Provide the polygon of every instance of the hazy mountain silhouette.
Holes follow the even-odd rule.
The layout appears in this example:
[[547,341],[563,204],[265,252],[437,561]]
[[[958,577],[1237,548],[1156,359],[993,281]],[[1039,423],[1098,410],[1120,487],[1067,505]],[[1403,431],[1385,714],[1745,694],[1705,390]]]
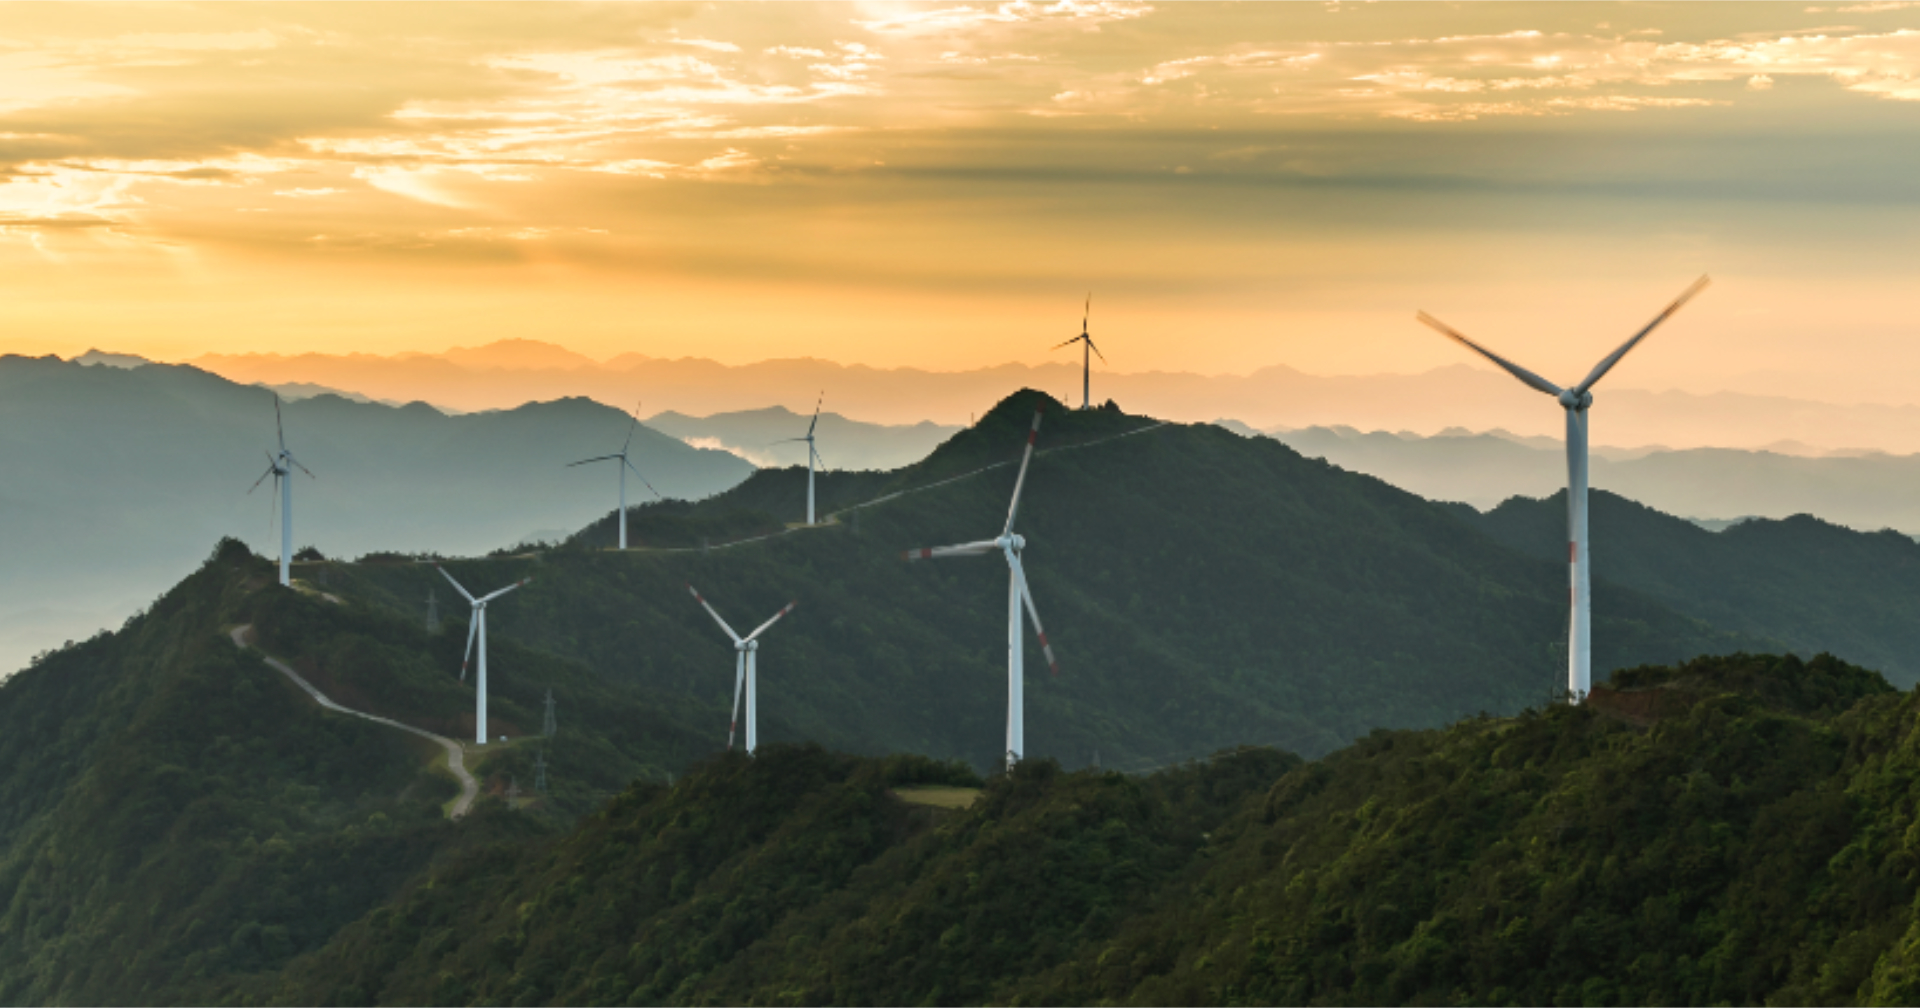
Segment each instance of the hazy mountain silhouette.
[[[670,411],[646,418],[647,426],[703,447],[721,447],[763,466],[806,466],[806,445],[790,441],[806,433],[812,416],[778,406],[696,417]],[[821,412],[816,433],[816,450],[824,467],[842,470],[892,470],[920,461],[961,428],[924,421],[909,425],[880,425],[851,420],[834,412]]]
[[[1895,529],[1920,535],[1920,455],[1831,452],[1820,457],[1719,448],[1676,449],[1594,449],[1590,467],[1592,485],[1673,515],[1722,520],[1754,516],[1777,519],[1804,513],[1861,530]],[[1546,438],[1520,438],[1504,433],[1447,432],[1433,437],[1346,428],[1318,427],[1274,432],[1274,436],[1307,455],[1374,476],[1431,499],[1461,501],[1486,510],[1513,496],[1545,497],[1565,486],[1564,451],[1557,441]]]
[[[248,494],[275,442],[272,394],[186,366],[91,367],[48,358],[0,357],[0,550],[0,668],[10,673],[35,651],[117,622],[203,558],[209,542],[229,534],[278,554],[272,479]],[[618,411],[582,398],[529,404],[507,411],[449,417],[420,402],[398,408],[323,395],[284,404],[288,445],[317,478],[295,475],[295,544],[347,557],[380,549],[471,553],[509,544],[540,529],[575,528],[616,507],[616,472],[609,464],[564,468],[566,462],[618,450],[631,421]],[[733,485],[751,473],[751,465],[726,452],[699,450],[643,426],[634,434],[633,461],[662,494],[698,498]],[[650,499],[638,480],[629,479],[629,502]]]
[[[529,340],[514,340],[439,354],[365,355],[206,355],[191,363],[245,383],[302,381],[355,391],[375,399],[424,400],[463,410],[501,408],[536,399],[583,395],[625,409],[644,399],[644,412],[675,411],[694,415],[762,408],[772,403],[806,411],[821,388],[841,414],[877,423],[966,423],[981,406],[1024,386],[1045,390],[1070,403],[1079,403],[1080,366],[1068,359],[1037,365],[1015,364],[952,372],[908,368],[884,369],[812,359],[771,360],[735,366],[697,358],[663,359],[628,353],[598,364],[569,350]],[[1240,377],[1167,372],[1116,373],[1097,367],[1092,383],[1095,400],[1113,399],[1130,411],[1186,422],[1231,416],[1259,428],[1337,425],[1433,433],[1448,427],[1503,428],[1522,435],[1559,436],[1563,417],[1550,401],[1495,372],[1461,364],[1409,375],[1320,376],[1277,365]],[[1753,448],[1789,439],[1822,449],[1857,448],[1920,452],[1920,406],[1844,405],[1783,397],[1720,392],[1705,395],[1617,387],[1604,390],[1591,433],[1597,443]]]

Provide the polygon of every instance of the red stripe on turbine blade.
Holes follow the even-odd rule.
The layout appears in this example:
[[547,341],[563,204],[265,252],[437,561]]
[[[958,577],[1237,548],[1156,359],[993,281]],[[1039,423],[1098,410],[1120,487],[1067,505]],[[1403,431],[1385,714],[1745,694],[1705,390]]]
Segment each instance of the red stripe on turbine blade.
[[1577,563],[1577,543],[1569,541],[1569,563]]

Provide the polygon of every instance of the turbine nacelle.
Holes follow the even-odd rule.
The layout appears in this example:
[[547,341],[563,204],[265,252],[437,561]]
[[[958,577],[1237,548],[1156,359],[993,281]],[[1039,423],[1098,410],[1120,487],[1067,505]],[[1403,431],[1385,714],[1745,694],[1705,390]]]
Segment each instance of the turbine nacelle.
[[1017,534],[1011,534],[1000,537],[992,542],[995,546],[1003,550],[1022,551],[1026,543],[1024,537]]
[[1573,389],[1562,389],[1556,398],[1564,408],[1571,410],[1583,410],[1592,406],[1593,402],[1592,392],[1578,392]]

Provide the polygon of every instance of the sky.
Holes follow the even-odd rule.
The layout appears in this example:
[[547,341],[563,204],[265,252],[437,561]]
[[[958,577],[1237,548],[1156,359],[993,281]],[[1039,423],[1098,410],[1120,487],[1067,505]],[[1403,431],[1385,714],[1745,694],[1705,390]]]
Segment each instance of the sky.
[[92,346],[177,361],[209,353],[394,353],[538,338],[602,360],[625,352],[737,362],[806,356],[878,366],[958,369],[1065,358],[1091,293],[1091,329],[1111,368],[1240,374],[1278,363],[1324,374],[1403,373],[1467,361],[1463,351],[1413,320],[1422,309],[1552,378],[1575,379],[1703,273],[1715,283],[1615,372],[1621,385],[1711,391],[1752,381],[1837,401],[1920,402],[1901,376],[1920,364],[1920,4],[1165,4],[1113,3],[23,5],[0,10],[0,352],[71,355]]

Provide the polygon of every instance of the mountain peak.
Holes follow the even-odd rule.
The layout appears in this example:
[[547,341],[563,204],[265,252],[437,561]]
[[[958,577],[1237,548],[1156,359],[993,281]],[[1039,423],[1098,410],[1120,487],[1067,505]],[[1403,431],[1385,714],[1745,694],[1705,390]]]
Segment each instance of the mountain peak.
[[569,370],[597,365],[594,360],[560,346],[542,341],[516,338],[498,341],[473,348],[451,348],[440,357],[465,368],[485,370],[532,369],[543,370]]

